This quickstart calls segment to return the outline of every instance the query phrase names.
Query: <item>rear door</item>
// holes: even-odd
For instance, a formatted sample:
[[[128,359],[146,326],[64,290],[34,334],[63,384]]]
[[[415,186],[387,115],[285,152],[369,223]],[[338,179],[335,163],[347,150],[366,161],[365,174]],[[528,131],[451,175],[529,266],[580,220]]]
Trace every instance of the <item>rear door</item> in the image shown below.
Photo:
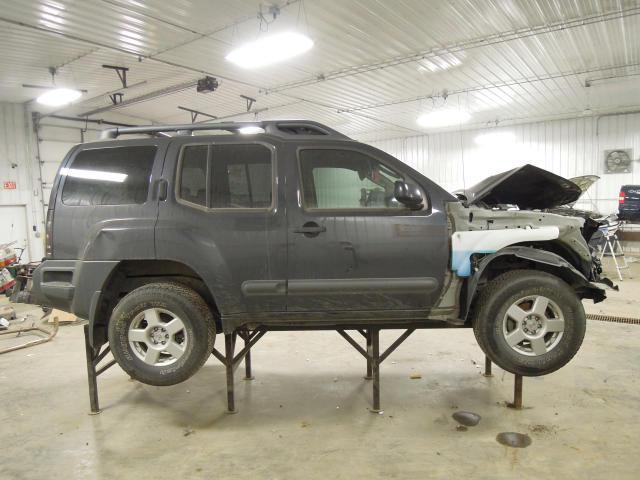
[[[441,207],[435,209],[429,200],[429,192],[406,174],[402,164],[379,151],[364,145],[340,143],[329,145],[325,141],[320,145],[308,145],[297,150],[297,162],[292,162],[288,183],[288,237],[289,245],[287,310],[292,311],[342,312],[393,310],[425,310],[435,304],[442,290],[448,259],[448,239],[446,219]],[[394,182],[398,179],[419,185],[426,200],[424,209],[412,212],[393,197]]]
[[[156,246],[158,258],[178,261],[192,268],[207,284],[222,315],[250,312],[284,311],[286,298],[286,234],[283,197],[278,196],[279,175],[277,161],[277,144],[268,139],[238,142],[237,137],[196,137],[178,138],[173,141],[168,152],[163,176],[169,183],[167,199],[160,202],[158,221],[156,231]]]

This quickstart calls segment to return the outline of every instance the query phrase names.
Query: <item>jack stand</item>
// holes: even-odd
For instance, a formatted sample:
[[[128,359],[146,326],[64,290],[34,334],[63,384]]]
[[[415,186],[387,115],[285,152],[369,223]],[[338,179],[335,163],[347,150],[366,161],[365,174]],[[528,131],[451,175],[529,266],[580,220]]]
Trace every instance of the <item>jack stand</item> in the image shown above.
[[[515,409],[520,411],[523,407],[523,379],[522,375],[516,374],[514,376],[514,398],[513,403],[507,403],[507,407]],[[488,377],[493,377],[492,372],[492,363],[490,359],[485,356],[485,370],[483,376]]]
[[[485,355],[485,370],[483,376],[486,377],[493,377],[492,372],[492,364],[491,360],[487,357]]]
[[[374,413],[378,413],[382,412],[380,403],[380,364],[399,346],[415,331],[415,328],[408,329],[380,355],[379,338],[380,328],[372,327],[365,331],[357,330],[366,338],[367,349],[365,350],[348,334],[343,330],[339,329],[335,330],[367,360],[367,378],[371,377],[373,381],[373,404],[370,411]]]
[[[509,407],[520,411],[523,407],[523,379],[522,375],[515,374],[514,383],[514,399],[513,403],[508,404]]]
[[[251,347],[259,341],[266,332],[264,329],[259,329],[252,332],[246,331],[235,331],[229,334],[225,334],[225,353],[224,355],[215,348],[212,353],[225,367],[226,371],[227,395],[227,413],[236,413],[235,404],[234,379],[234,373],[241,360],[245,359],[245,379],[252,379],[250,351]],[[243,349],[234,356],[236,342],[238,334],[244,341],[245,345]]]
[[[90,406],[91,410],[90,414],[95,415],[100,413],[97,381],[97,377],[116,363],[113,359],[98,369],[98,365],[106,356],[110,351],[108,344],[103,348],[101,347],[95,348],[91,346],[89,338],[89,325],[85,323],[84,328],[85,344],[89,392]]]

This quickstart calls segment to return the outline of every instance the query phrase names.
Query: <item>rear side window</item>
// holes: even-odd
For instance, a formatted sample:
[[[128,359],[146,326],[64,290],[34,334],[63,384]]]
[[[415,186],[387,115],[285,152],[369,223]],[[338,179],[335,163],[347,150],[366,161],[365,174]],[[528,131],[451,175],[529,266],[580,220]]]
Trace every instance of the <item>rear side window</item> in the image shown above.
[[[271,152],[267,147],[257,144],[225,144],[220,145],[189,145],[184,147],[179,168],[178,197],[184,202],[215,209],[263,209],[271,207],[273,190],[272,157]]]
[[[263,145],[252,144],[250,145],[214,145],[211,182],[212,200],[212,208],[266,208],[271,205],[272,185],[272,179],[271,152]]]
[[[207,179],[208,145],[191,145],[185,147],[183,152],[181,173],[180,178],[180,197],[188,202],[203,206],[207,206],[206,189]]]
[[[62,169],[60,173],[66,177],[62,193],[62,203],[71,206],[142,204],[147,200],[151,173],[157,148],[153,146],[133,146],[129,147],[118,147],[84,150],[77,154],[71,165]]]

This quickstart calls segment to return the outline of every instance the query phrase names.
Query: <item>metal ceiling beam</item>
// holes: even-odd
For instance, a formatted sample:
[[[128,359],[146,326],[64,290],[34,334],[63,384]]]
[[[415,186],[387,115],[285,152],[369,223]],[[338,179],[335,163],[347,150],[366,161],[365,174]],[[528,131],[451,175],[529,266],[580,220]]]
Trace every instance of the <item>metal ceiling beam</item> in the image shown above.
[[[450,91],[446,91],[446,96],[450,96],[500,88],[504,88],[568,77],[610,70],[640,66],[640,63],[628,64],[597,68],[568,72],[562,72],[555,74],[540,75],[533,77],[524,78],[511,81],[495,83]],[[429,94],[420,96],[396,100],[365,105],[348,109],[339,109],[338,113],[351,113],[378,108],[437,98],[441,98],[443,94]],[[619,78],[634,75],[640,75],[640,73],[626,74],[607,76],[606,79]],[[599,80],[599,79],[587,80],[591,82]]]
[[[151,53],[147,58],[151,58],[164,53],[190,44],[196,41],[207,38],[229,45],[228,42],[218,39],[212,39],[211,37],[216,34],[235,27],[240,24],[252,20],[256,20],[256,14],[247,15],[228,24],[217,27],[210,31],[206,32],[200,32],[190,28],[169,21],[142,11],[132,8],[128,5],[124,5],[116,0],[101,0],[102,2],[132,13],[146,17],[151,19],[182,30],[195,35],[195,38],[190,39],[155,52]],[[283,4],[278,6],[279,10],[285,8],[293,4],[300,2],[302,0],[286,0]]]
[[[218,119],[218,117],[201,111],[181,106],[176,107],[181,110],[189,112],[191,117],[191,123],[195,123],[196,119],[197,119],[198,115],[209,117],[211,119]]]
[[[120,103],[98,108],[84,113],[80,114],[81,117],[94,115],[100,113],[132,105],[138,103],[151,100],[156,98],[175,93],[197,86],[197,80],[182,83],[167,87],[144,94],[137,97],[122,101]]]
[[[126,54],[131,55],[141,60],[146,59],[166,65],[184,69],[195,73],[208,75],[246,86],[259,89],[260,86],[247,82],[215,73],[189,66],[180,64],[166,60],[159,59],[154,57],[120,47],[109,45],[104,43],[70,34],[56,31],[52,29],[2,17],[0,17],[0,21],[9,24],[37,31],[62,38],[75,41]]]
[[[261,90],[261,93],[278,93],[286,90],[374,71],[381,69],[438,57],[447,54],[453,54],[459,52],[498,44],[535,36],[584,26],[596,23],[622,19],[640,14],[640,6],[607,13],[581,17],[566,21],[561,21],[535,27],[524,28],[501,32],[486,36],[449,44],[415,52],[381,61],[352,66],[300,80]]]

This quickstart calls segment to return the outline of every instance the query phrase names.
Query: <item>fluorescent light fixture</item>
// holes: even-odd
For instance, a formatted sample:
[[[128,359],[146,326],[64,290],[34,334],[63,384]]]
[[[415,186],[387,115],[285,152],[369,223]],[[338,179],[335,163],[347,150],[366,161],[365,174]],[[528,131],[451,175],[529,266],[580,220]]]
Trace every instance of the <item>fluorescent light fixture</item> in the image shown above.
[[[63,88],[57,88],[55,89],[49,90],[38,97],[36,101],[41,104],[48,106],[60,106],[71,103],[79,98],[82,94],[82,92],[78,90]]]
[[[417,122],[420,126],[431,128],[435,128],[458,125],[470,121],[471,116],[468,112],[460,110],[450,109],[440,109],[422,115],[418,117]]]
[[[242,127],[238,129],[238,132],[242,134],[257,134],[264,133],[264,129],[262,127],[254,126],[245,126],[247,127]]]
[[[118,183],[123,183],[128,176],[127,174],[110,172],[87,170],[68,168],[61,168],[61,174],[76,178],[111,182]]]
[[[474,140],[477,145],[484,146],[498,146],[509,145],[514,144],[516,139],[514,134],[511,132],[489,132],[491,133],[480,134],[476,136]]]
[[[267,65],[277,63],[301,54],[307,51],[313,47],[314,43],[310,38],[300,33],[292,32],[277,33],[279,34],[266,35],[254,41],[244,44],[230,52],[225,58],[240,67],[248,69],[261,67]]]

